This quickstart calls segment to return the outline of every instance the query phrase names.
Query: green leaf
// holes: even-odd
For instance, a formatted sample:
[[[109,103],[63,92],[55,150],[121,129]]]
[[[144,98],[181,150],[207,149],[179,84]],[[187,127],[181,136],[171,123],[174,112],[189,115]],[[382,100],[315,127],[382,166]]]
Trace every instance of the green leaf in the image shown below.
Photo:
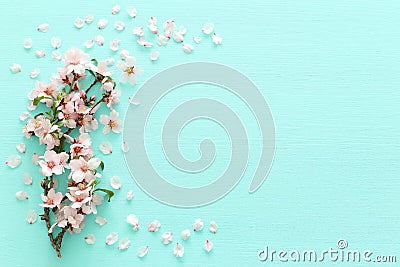
[[[38,97],[34,98],[33,103],[34,106],[37,106],[41,100],[45,99],[47,97],[43,96]]]
[[[107,202],[108,201],[109,203],[111,199],[114,195],[114,192],[110,190],[102,188],[98,188],[96,189],[92,192],[101,191],[107,194],[108,198]]]
[[[101,170],[103,171],[105,166],[103,161],[101,161],[100,166]]]

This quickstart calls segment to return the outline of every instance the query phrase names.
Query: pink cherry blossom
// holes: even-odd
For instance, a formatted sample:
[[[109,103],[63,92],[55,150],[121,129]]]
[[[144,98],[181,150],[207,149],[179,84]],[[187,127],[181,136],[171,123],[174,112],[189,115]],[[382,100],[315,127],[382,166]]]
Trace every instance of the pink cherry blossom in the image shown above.
[[[70,176],[74,181],[78,183],[84,181],[89,182],[95,178],[95,171],[99,166],[101,162],[100,159],[96,158],[92,158],[88,160],[82,157],[77,158],[79,159],[75,159],[71,160],[69,165],[71,169],[71,173]]]
[[[120,71],[122,71],[122,73],[119,78],[119,81],[123,83],[129,82],[129,84],[134,85],[136,84],[136,75],[142,75],[144,71],[142,67],[138,66],[136,66],[136,58],[131,56],[128,56],[125,61],[120,61],[117,66]]]
[[[55,151],[51,150],[45,152],[43,158],[42,156],[42,160],[39,161],[39,165],[41,166],[41,172],[43,175],[48,177],[54,174],[59,175],[63,173],[65,165],[63,163],[68,156],[69,155],[64,152],[57,154]]]
[[[113,109],[110,113],[110,115],[106,115],[102,114],[99,119],[101,124],[105,125],[103,131],[104,134],[108,134],[110,131],[111,130],[115,133],[120,133],[121,129],[121,125],[122,123],[118,116],[119,116],[118,112],[117,112],[114,110]]]
[[[41,198],[44,203],[39,205],[43,207],[51,208],[55,207],[60,204],[63,198],[63,194],[60,192],[55,193],[55,192],[54,188],[51,188],[46,196],[42,194],[41,193]]]
[[[77,75],[82,75],[84,74],[86,65],[88,64],[90,60],[90,56],[79,49],[75,47],[73,47],[65,53],[63,57],[63,61],[65,62],[65,66],[67,69],[67,74],[72,73],[79,74]]]

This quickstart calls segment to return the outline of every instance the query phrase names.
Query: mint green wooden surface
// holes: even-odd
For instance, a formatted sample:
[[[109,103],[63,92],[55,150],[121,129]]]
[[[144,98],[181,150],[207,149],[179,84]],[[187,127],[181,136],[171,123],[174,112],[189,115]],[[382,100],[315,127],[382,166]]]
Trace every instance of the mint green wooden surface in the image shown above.
[[[81,1],[38,1],[1,2],[0,33],[0,106],[1,110],[0,145],[0,159],[4,162],[10,154],[16,154],[15,144],[24,141],[29,145],[20,168],[13,170],[2,164],[1,170],[0,265],[41,267],[56,266],[263,266],[385,266],[377,263],[360,264],[336,262],[312,263],[259,262],[257,258],[257,251],[267,245],[275,249],[322,249],[336,248],[336,240],[345,238],[352,249],[368,249],[382,255],[396,255],[400,262],[399,164],[400,160],[400,19],[400,1],[210,1]],[[40,176],[30,160],[36,142],[23,139],[18,118],[27,103],[26,96],[35,83],[28,74],[35,66],[43,70],[38,79],[46,81],[61,63],[51,60],[50,37],[56,36],[62,39],[61,52],[72,46],[83,48],[83,42],[99,34],[95,24],[102,17],[109,18],[109,26],[101,32],[106,38],[106,45],[102,48],[95,45],[88,53],[97,58],[118,57],[107,46],[113,37],[121,40],[121,47],[129,50],[146,70],[136,87],[122,85],[123,99],[117,110],[123,115],[131,97],[141,83],[163,69],[183,62],[210,61],[226,64],[243,72],[258,85],[270,105],[275,119],[277,147],[273,165],[267,180],[255,194],[249,195],[247,189],[257,164],[259,152],[258,130],[250,112],[240,100],[224,92],[210,97],[226,101],[247,123],[251,148],[249,167],[239,185],[222,200],[202,208],[182,209],[166,206],[154,200],[140,190],[130,176],[119,147],[121,136],[113,135],[104,137],[100,131],[93,135],[96,152],[101,141],[109,139],[115,146],[113,156],[102,156],[106,164],[104,184],[112,174],[121,177],[124,184],[110,205],[104,204],[98,211],[109,221],[103,228],[94,223],[94,216],[88,216],[85,228],[80,235],[66,235],[62,248],[63,258],[58,260],[49,244],[43,221],[29,226],[24,218],[27,210],[34,209],[39,213]],[[154,141],[149,152],[159,171],[177,185],[196,186],[208,183],[223,171],[228,161],[228,138],[222,129],[210,122],[196,122],[182,133],[181,148],[185,156],[194,159],[198,157],[196,142],[206,136],[213,137],[219,148],[216,161],[206,175],[188,178],[169,166],[162,154],[157,126],[152,124],[149,139]],[[159,62],[149,62],[149,50],[137,46],[131,31],[134,26],[144,26],[151,15],[160,22],[171,18],[188,29],[188,40],[200,33],[201,25],[208,20],[215,23],[217,32],[223,37],[223,45],[216,48],[206,37],[191,55],[184,54],[179,45],[171,41],[167,47],[156,47],[160,54]],[[185,245],[185,256],[178,261],[172,253],[173,245],[161,245],[159,236],[164,230],[175,233],[174,241],[180,241],[180,231],[190,227],[195,218],[217,221],[220,229],[215,236],[206,230],[192,235]],[[156,124],[165,119],[166,112],[184,100],[195,96],[189,87],[166,97],[150,119]],[[121,252],[104,244],[105,236],[112,231],[117,231],[121,237],[129,237],[133,243],[128,250]],[[125,216],[130,213],[138,214],[142,229],[135,234],[125,222]],[[95,15],[95,22],[79,31],[73,27],[74,18]],[[145,228],[154,218],[162,222],[161,233],[150,234]],[[22,185],[21,176],[25,171],[35,175],[33,186]],[[130,20],[124,10],[131,3],[138,9],[137,19]],[[143,245],[150,245],[149,254],[143,259],[136,258],[136,250]],[[123,20],[128,28],[122,33],[114,31],[112,23],[117,20]],[[25,202],[16,201],[15,191],[26,190],[31,198]],[[14,62],[22,65],[23,72],[12,76],[8,68]],[[82,238],[89,233],[95,234],[98,241],[92,246],[87,245]],[[216,247],[209,255],[202,248],[205,239],[210,239]],[[21,44],[26,37],[32,37],[34,45],[31,51],[25,51]],[[38,24],[50,22],[50,31],[45,34],[35,31]],[[111,6],[119,3],[123,9],[119,15],[111,16]],[[135,198],[130,204],[125,200],[126,191],[134,189]],[[36,59],[34,49],[44,49],[47,54],[45,58]],[[205,85],[204,94],[210,91]]]

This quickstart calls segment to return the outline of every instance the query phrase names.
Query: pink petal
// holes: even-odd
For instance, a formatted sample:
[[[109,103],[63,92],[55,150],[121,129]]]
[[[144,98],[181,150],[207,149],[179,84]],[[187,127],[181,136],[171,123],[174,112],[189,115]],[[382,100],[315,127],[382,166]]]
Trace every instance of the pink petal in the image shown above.
[[[111,12],[113,15],[118,14],[120,11],[121,7],[119,5],[115,5],[112,9]]]
[[[214,24],[209,22],[204,24],[203,23],[202,30],[203,33],[208,35],[212,33],[214,29]]]
[[[107,222],[108,221],[104,218],[100,216],[97,216],[95,220],[95,222],[101,226],[105,225]]]
[[[79,29],[80,29],[84,26],[85,20],[79,17],[77,17],[74,22],[74,26]]]
[[[40,24],[37,28],[37,30],[44,33],[48,31],[50,26],[48,25],[50,24],[45,23],[44,24]]]
[[[88,234],[84,239],[87,244],[91,245],[95,243],[96,239],[94,235],[95,234]]]
[[[32,176],[27,173],[24,173],[22,176],[23,183],[27,185],[32,185],[33,181],[32,183]]]
[[[33,210],[29,210],[26,215],[26,220],[27,220],[29,224],[31,224],[35,223],[37,219],[37,215],[35,211]]]
[[[122,184],[121,185],[121,181],[120,178],[116,176],[112,176],[110,179],[110,183],[111,187],[118,190],[120,189]]]
[[[27,200],[28,200],[28,193],[27,193],[23,191],[18,191],[17,193],[16,191],[16,195],[15,193],[17,199],[22,201]]]
[[[137,256],[140,258],[145,256],[148,252],[149,247],[147,246],[143,246],[139,248],[137,252]]]
[[[193,229],[196,233],[196,231],[201,231],[203,228],[204,224],[202,220],[200,219],[196,219],[194,223],[193,224]]]
[[[124,238],[119,242],[118,247],[118,249],[121,250],[125,250],[130,247],[131,242],[128,238]]]
[[[17,151],[21,153],[25,153],[26,151],[26,145],[23,143],[21,143],[17,145],[16,146]]]
[[[9,156],[6,162],[6,166],[7,165],[11,168],[15,168],[19,166],[21,164],[22,160],[21,156],[17,155],[11,155],[13,156]]]
[[[186,229],[181,232],[181,237],[183,240],[187,240],[190,236],[190,230],[188,229]]]
[[[106,244],[109,245],[113,245],[116,241],[117,243],[118,238],[118,234],[115,232],[110,233],[108,236],[107,234],[106,240]]]
[[[111,154],[112,152],[112,145],[111,143],[107,141],[103,141],[100,145],[100,151],[105,155]]]
[[[176,257],[183,257],[184,253],[184,248],[181,244],[177,243],[176,244],[174,248],[173,252]]]
[[[207,240],[206,240],[204,245],[204,249],[208,252],[210,252],[213,248],[213,243],[211,241]]]
[[[30,117],[32,115],[28,112],[22,112],[20,115],[19,120],[23,121]]]

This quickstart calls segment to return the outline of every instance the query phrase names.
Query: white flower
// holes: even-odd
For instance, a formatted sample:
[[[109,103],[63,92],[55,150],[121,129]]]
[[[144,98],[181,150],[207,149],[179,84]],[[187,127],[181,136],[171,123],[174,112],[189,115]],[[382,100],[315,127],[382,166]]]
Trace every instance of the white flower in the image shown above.
[[[161,46],[165,46],[169,40],[170,38],[170,37],[163,34],[159,34],[157,37],[157,44]]]
[[[46,196],[43,194],[41,194],[41,198],[44,203],[42,204],[40,204],[40,206],[48,208],[53,208],[60,204],[63,198],[63,194],[60,192],[55,193],[55,192],[54,188],[51,188],[48,192],[47,196]]]
[[[96,239],[94,235],[95,234],[88,234],[84,239],[87,244],[91,245],[95,243]]]
[[[139,37],[140,37],[144,36],[144,32],[142,27],[135,27],[132,32],[133,32],[133,34]]]
[[[187,240],[190,236],[190,230],[188,229],[186,229],[181,232],[181,237],[183,240]]]
[[[134,214],[129,214],[126,218],[126,222],[131,225],[133,226],[133,230],[136,231],[138,231],[140,226],[139,225],[137,216]]]
[[[210,232],[214,233],[215,234],[217,232],[218,226],[215,221],[211,221],[210,224],[209,228]]]
[[[35,78],[40,74],[40,69],[36,68],[34,69],[30,72],[30,78],[34,79]]]
[[[23,43],[24,48],[26,49],[30,49],[32,46],[32,39],[30,38],[26,38]]]
[[[20,156],[18,155],[13,155],[9,156],[6,162],[6,166],[7,165],[11,168],[15,168],[19,166],[21,164],[22,160]]]
[[[137,12],[136,8],[135,8],[131,6],[127,8],[126,11],[131,18],[135,18],[137,14]]]
[[[126,199],[129,201],[133,200],[134,195],[133,190],[130,190],[127,192]]]
[[[196,231],[201,231],[203,228],[204,224],[202,220],[200,219],[196,219],[194,223],[193,224],[193,229],[196,233]]]
[[[105,225],[107,222],[108,221],[104,218],[100,216],[97,216],[95,220],[95,222],[101,226]]]
[[[54,49],[58,49],[61,45],[61,41],[60,39],[56,37],[52,37],[51,40],[51,45],[52,45]]]
[[[45,57],[45,52],[42,50],[35,50],[35,54],[37,58],[41,58]]]
[[[100,117],[99,121],[104,125],[105,125],[103,131],[104,134],[108,134],[110,131],[111,130],[115,133],[120,133],[121,129],[121,125],[122,123],[120,119],[118,118],[119,114],[114,110],[112,110],[109,116],[107,115],[102,114]]]
[[[112,176],[110,179],[110,184],[112,188],[119,190],[121,187],[121,182],[120,178],[116,176]]]
[[[185,53],[189,54],[192,53],[193,49],[194,51],[194,46],[189,44],[184,44],[182,45],[182,49]]]
[[[44,24],[40,24],[37,28],[37,30],[44,33],[48,31],[50,26],[49,24],[45,23]]]
[[[19,120],[23,121],[30,117],[32,115],[28,112],[22,112],[20,115]]]
[[[24,200],[28,200],[28,193],[23,191],[18,191],[17,193],[16,191],[16,195],[15,193],[17,199],[22,201]]]
[[[202,30],[203,33],[208,35],[212,33],[214,29],[214,24],[209,22],[208,22],[204,24],[203,23]]]
[[[94,40],[88,40],[86,41],[85,41],[83,45],[88,49],[92,48],[94,44]]]
[[[118,239],[118,234],[115,232],[110,233],[108,236],[107,234],[106,240],[106,244],[109,245],[113,245]]]
[[[29,210],[26,215],[26,220],[27,220],[29,224],[31,224],[35,223],[37,219],[37,215],[35,211],[33,210]]]
[[[140,258],[144,257],[148,252],[149,247],[147,246],[143,246],[139,248],[137,252],[137,256]]]
[[[65,167],[64,163],[69,157],[69,155],[65,152],[58,154],[55,151],[51,150],[45,152],[42,160],[39,161],[39,165],[41,166],[41,173],[45,176],[51,176],[52,174],[61,175],[64,171],[64,167]]]
[[[208,252],[210,252],[213,248],[213,243],[211,241],[207,240],[206,240],[204,244],[204,249]]]
[[[123,31],[125,29],[125,25],[124,22],[120,21],[116,21],[114,24],[114,26],[115,30],[119,31]]]
[[[32,183],[32,176],[30,174],[26,173],[25,172],[22,176],[22,180],[24,184],[28,185],[32,185],[33,181]]]
[[[145,47],[152,47],[153,44],[147,41],[145,38],[141,37],[137,40],[137,42],[138,44]]]
[[[39,164],[40,156],[39,154],[35,153],[32,155],[32,161],[34,165],[38,165]]]
[[[92,14],[88,14],[90,15],[87,15],[85,19],[85,23],[90,24],[94,21],[94,16]]]
[[[110,49],[115,52],[116,51],[118,51],[119,47],[120,40],[116,39],[113,39],[110,43]]]
[[[118,249],[120,250],[124,250],[128,248],[130,246],[131,242],[128,238],[125,238],[121,239],[121,240],[118,245]]]
[[[161,223],[157,220],[155,220],[151,222],[148,226],[148,231],[151,232],[157,232],[161,226]]]
[[[173,252],[176,257],[183,257],[184,253],[184,248],[181,244],[177,242],[174,248]]]
[[[58,61],[61,60],[61,53],[60,55],[59,51],[52,51],[52,57],[53,59]]]
[[[100,151],[105,155],[111,154],[112,152],[112,145],[111,143],[107,141],[103,141],[100,145]]]
[[[97,158],[92,158],[87,161],[85,158],[81,157],[77,158],[79,159],[75,159],[71,160],[69,166],[71,169],[70,178],[71,176],[73,180],[78,183],[84,181],[89,182],[95,178],[95,171],[99,166],[101,162],[101,160]]]
[[[25,153],[26,151],[26,147],[25,143],[20,143],[16,145],[16,147],[17,151],[21,153]]]
[[[95,37],[95,41],[99,46],[103,46],[104,44],[105,39],[104,38],[102,35],[98,35]]]
[[[218,35],[215,33],[212,35],[212,39],[215,44],[218,45],[222,43],[222,38]]]
[[[13,73],[17,73],[21,72],[21,66],[19,64],[15,63],[13,63],[10,67],[11,72]]]
[[[129,51],[125,49],[123,49],[122,51],[121,49],[120,56],[121,60],[125,60],[129,55]]]
[[[70,49],[64,54],[63,59],[65,63],[65,67],[67,68],[67,73],[65,74],[69,74],[73,72],[76,74],[83,75],[85,74],[86,66],[90,61],[90,56],[79,49],[75,47],[74,47]]]
[[[103,18],[99,20],[98,23],[98,29],[102,29],[106,28],[106,27],[108,24],[108,20],[105,18]]]
[[[175,31],[172,33],[172,37],[174,41],[179,43],[183,42],[184,38],[184,36],[180,33],[176,31]]]
[[[166,245],[170,243],[171,241],[172,243],[173,238],[173,234],[170,232],[164,232],[161,236],[161,242]]]
[[[111,11],[112,14],[114,15],[119,13],[121,8],[120,7],[119,5],[115,5],[115,7],[114,5]]]
[[[129,84],[134,85],[136,84],[136,75],[140,75],[144,72],[142,67],[138,66],[135,66],[136,62],[136,61],[135,57],[134,57],[128,56],[130,57],[127,57],[125,62],[121,61],[119,62],[117,66],[120,71],[122,71],[122,73],[119,78],[119,81],[123,83],[129,82]]]
[[[202,38],[198,36],[194,36],[193,39],[195,43],[199,44],[201,42]]]

